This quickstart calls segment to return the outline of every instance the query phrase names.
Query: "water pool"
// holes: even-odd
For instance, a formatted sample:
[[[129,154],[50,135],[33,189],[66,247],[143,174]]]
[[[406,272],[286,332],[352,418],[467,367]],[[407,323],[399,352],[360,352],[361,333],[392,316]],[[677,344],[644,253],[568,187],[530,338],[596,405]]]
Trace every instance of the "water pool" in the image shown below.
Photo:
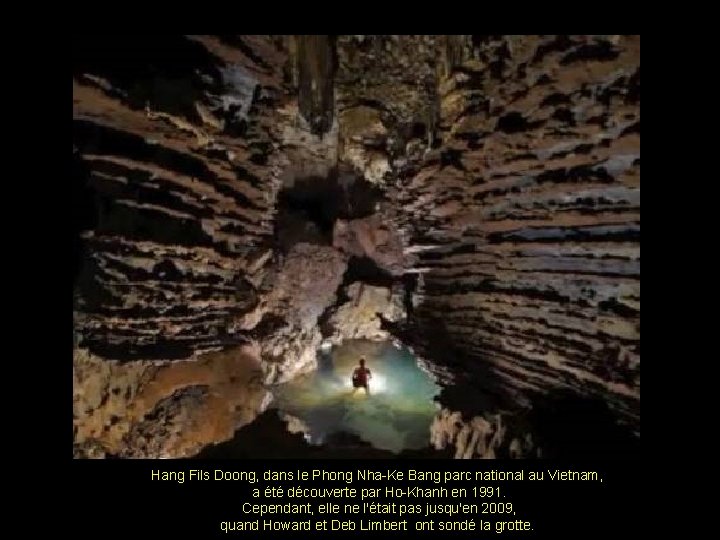
[[[353,433],[377,448],[398,452],[404,449],[417,449],[427,446],[429,439],[429,427],[438,408],[433,399],[441,390],[425,372],[420,369],[412,353],[406,347],[398,348],[390,342],[376,342],[361,340],[353,340],[327,350],[318,351],[318,370],[272,389],[275,399],[273,407],[302,420],[308,428],[307,439],[314,444],[322,444],[332,435],[338,433]],[[362,389],[352,389],[351,375],[361,356],[366,357],[366,365],[372,372],[369,395]]]

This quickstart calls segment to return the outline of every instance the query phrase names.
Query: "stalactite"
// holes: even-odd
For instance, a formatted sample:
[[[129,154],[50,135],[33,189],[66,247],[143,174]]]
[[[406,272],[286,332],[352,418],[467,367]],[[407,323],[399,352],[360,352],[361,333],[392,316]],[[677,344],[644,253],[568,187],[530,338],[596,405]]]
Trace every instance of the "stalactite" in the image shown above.
[[[335,67],[332,37],[325,35],[303,35],[296,37],[297,41],[298,78],[300,111],[312,127],[313,134],[321,135],[327,132],[332,125],[334,112],[334,87],[333,80]]]

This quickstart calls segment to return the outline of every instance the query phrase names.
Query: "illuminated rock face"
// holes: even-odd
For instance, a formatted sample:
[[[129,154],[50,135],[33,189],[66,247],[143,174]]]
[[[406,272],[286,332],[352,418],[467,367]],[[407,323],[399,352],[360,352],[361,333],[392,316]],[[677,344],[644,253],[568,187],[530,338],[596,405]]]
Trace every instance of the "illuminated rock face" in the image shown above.
[[[460,412],[443,409],[436,416],[430,429],[431,435],[431,444],[438,449],[450,447],[455,450],[454,458],[461,459],[527,458],[542,457],[542,452],[533,440],[532,434],[527,431],[518,431],[513,425],[509,427],[505,425],[504,418],[502,414],[494,414],[487,417],[477,416],[468,421],[464,420]]]
[[[317,323],[327,307],[335,302],[335,293],[341,283],[346,266],[345,256],[328,246],[320,246],[301,243],[294,246],[284,259],[281,268],[272,281],[273,285],[268,294],[264,295],[255,310],[246,314],[239,322],[239,331],[249,330],[262,345],[261,358],[266,372],[265,381],[269,383],[286,382],[300,373],[315,369],[316,363],[316,352],[323,339]]]
[[[106,456],[166,458],[191,456],[208,444],[231,437],[235,430],[250,422],[267,407],[273,396],[262,386],[262,370],[251,347],[243,347],[207,354],[195,361],[141,361],[122,363],[99,358],[81,349],[76,350],[74,356],[74,385],[73,408],[75,440],[75,455],[79,457],[102,457]]]
[[[366,339],[378,341],[389,339],[392,335],[382,327],[382,320],[394,322],[404,320],[406,315],[403,303],[402,291],[397,288],[393,289],[364,284],[363,282],[354,282],[347,287],[344,293],[348,297],[348,301],[339,305],[333,312],[328,321],[331,329],[330,342],[339,343],[345,340],[358,339]]]
[[[215,354],[252,358],[260,381],[283,382],[315,367],[314,351],[323,339],[399,336],[445,386],[433,437],[437,447],[452,446],[462,456],[481,457],[496,448],[509,449],[514,438],[494,446],[500,424],[511,431],[533,411],[549,410],[566,396],[604,405],[611,416],[639,434],[639,166],[639,37],[627,36],[232,36],[148,37],[78,37],[73,74],[73,186],[78,208],[74,321],[76,383],[76,455],[154,455],[191,452],[201,442],[150,435],[153,418],[176,418],[181,433],[215,394],[201,368],[150,405],[135,405],[145,383],[174,362],[201,363]],[[199,438],[224,438],[251,413]],[[243,410],[261,411],[267,401],[260,389],[247,391],[259,398]],[[449,427],[457,412],[466,431]],[[523,454],[532,452],[519,432]]]

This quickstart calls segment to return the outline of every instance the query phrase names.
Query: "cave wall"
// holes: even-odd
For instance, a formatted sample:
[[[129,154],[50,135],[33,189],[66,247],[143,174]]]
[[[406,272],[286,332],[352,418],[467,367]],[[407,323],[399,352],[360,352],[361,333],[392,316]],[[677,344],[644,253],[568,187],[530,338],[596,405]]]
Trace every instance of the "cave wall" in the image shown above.
[[[297,375],[311,371],[316,367],[316,354],[323,338],[318,322],[325,312],[336,300],[336,293],[342,281],[347,265],[346,256],[329,246],[313,245],[304,242],[295,245],[285,257],[279,270],[270,279],[271,287],[254,309],[235,321],[240,329],[249,332],[260,344],[266,383],[277,383],[286,382]]]
[[[383,188],[395,213],[384,218],[403,243],[403,275],[417,277],[409,324],[394,330],[422,356],[446,389],[440,398],[448,416],[439,415],[436,427],[444,434],[465,433],[460,429],[446,429],[447,418],[462,410],[462,425],[495,425],[497,416],[528,426],[525,417],[534,408],[534,423],[551,425],[557,411],[567,408],[583,411],[556,430],[575,431],[586,412],[597,424],[619,420],[639,435],[640,366],[639,129],[640,40],[638,36],[342,36],[338,38],[337,100],[340,123],[339,156]],[[544,437],[527,433],[539,445]]]
[[[640,199],[639,36],[465,36],[465,45],[439,46],[440,146],[430,151],[420,171],[403,185],[407,228],[414,230],[412,244],[422,246],[413,265],[422,278],[415,299],[418,326],[444,333],[461,361],[454,364],[458,384],[465,378],[492,391],[502,388],[511,403],[531,402],[544,395],[565,391],[609,404],[621,418],[639,432],[640,366]]]
[[[249,309],[256,301],[256,290],[247,282],[258,269],[256,263],[272,242],[274,202],[280,183],[275,151],[282,137],[277,128],[276,108],[282,100],[282,67],[286,53],[268,36],[155,36],[77,37],[73,78],[73,145],[79,168],[74,181],[91,194],[96,222],[83,233],[80,270],[76,282],[75,328],[81,345],[102,356],[119,360],[183,358],[244,342],[244,337],[228,334],[228,323],[236,313]]]
[[[542,450],[533,439],[532,431],[518,422],[516,418],[510,416],[510,422],[506,421],[507,416],[501,413],[487,413],[467,419],[462,411],[453,411],[443,408],[436,415],[430,428],[432,446],[438,450],[453,449],[455,459],[494,459],[498,458],[525,459],[542,457]]]
[[[284,36],[81,36],[74,43],[73,90],[73,188],[76,211],[74,298],[73,404],[75,457],[166,457],[191,455],[209,443],[227,438],[265,409],[271,397],[262,383],[277,374],[308,367],[308,351],[318,344],[317,332],[302,332],[314,322],[284,305],[279,316],[247,322],[278,297],[280,277],[297,272],[297,266],[284,267],[275,250],[276,199],[291,166],[308,160],[293,159],[294,148],[311,148],[317,137],[300,113],[296,89],[286,79],[287,66],[293,61]],[[297,64],[305,81],[308,68],[306,60]]]

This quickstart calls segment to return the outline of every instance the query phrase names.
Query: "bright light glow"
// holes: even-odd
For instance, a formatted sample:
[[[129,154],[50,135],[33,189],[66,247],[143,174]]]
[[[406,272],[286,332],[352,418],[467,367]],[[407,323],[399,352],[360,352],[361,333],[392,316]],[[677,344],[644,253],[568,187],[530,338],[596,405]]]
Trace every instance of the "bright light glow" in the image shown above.
[[[374,393],[381,393],[387,391],[387,385],[386,378],[381,374],[377,373],[373,373],[369,382],[370,391]]]
[[[386,392],[388,389],[388,385],[387,380],[385,376],[372,370],[368,385],[371,394],[377,394]],[[354,389],[352,382],[352,377],[348,375],[347,382],[347,387],[353,389]],[[365,394],[364,389],[357,389],[355,393],[361,394]]]
[[[429,441],[430,426],[437,411],[433,398],[440,390],[419,366],[411,351],[404,347],[399,349],[389,342],[348,341],[327,351],[320,349],[318,356],[318,371],[276,387],[274,392],[276,399],[271,406],[303,420],[309,428],[307,432],[313,444],[329,442],[335,433],[348,433],[355,434],[375,447],[397,452],[407,448],[416,449],[426,447]],[[367,359],[366,365],[371,371],[368,394],[361,388],[353,389],[352,374],[363,356]]]

